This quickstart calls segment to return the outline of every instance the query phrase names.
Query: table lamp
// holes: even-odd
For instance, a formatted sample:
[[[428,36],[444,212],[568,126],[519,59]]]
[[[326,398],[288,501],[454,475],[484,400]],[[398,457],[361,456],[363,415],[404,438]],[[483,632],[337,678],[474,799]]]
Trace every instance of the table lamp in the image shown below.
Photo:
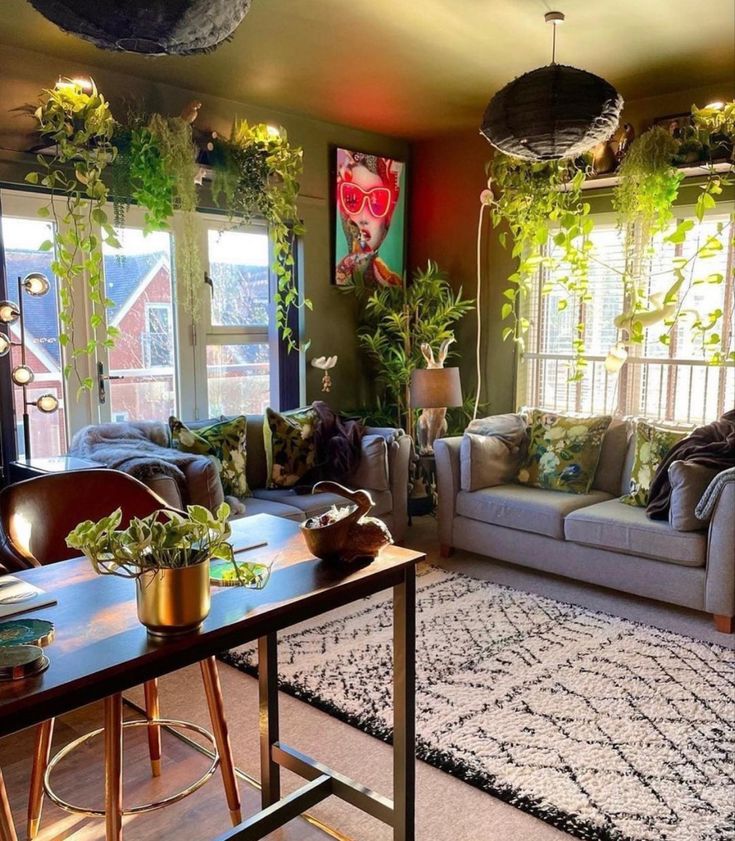
[[[412,375],[410,387],[411,408],[421,408],[422,412],[418,420],[417,433],[420,454],[433,454],[433,442],[446,432],[446,408],[461,406],[463,402],[462,397],[459,368],[438,368],[416,369]]]

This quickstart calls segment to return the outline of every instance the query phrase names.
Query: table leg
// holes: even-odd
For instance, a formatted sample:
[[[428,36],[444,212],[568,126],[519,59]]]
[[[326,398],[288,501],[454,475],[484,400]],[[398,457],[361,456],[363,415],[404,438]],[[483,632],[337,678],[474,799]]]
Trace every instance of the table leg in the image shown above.
[[[279,740],[278,682],[277,667],[277,633],[271,633],[258,639],[259,710],[261,785],[261,801],[264,809],[272,805],[280,799],[280,768],[273,760],[270,747]]]
[[[393,644],[394,662],[394,734],[393,743],[394,807],[394,841],[414,841],[415,837],[415,568],[406,569],[403,582],[393,589],[394,637]]]
[[[0,770],[0,841],[17,841],[17,836],[15,830],[11,811],[5,787],[4,778]]]
[[[147,730],[152,776],[157,777],[161,775],[161,726],[156,724],[149,724]],[[160,719],[160,704],[158,686],[158,681],[154,678],[144,683],[144,693],[146,716],[149,721]]]
[[[54,725],[54,719],[49,719],[36,727],[34,754],[31,774],[27,821],[27,838],[32,840],[38,836],[44,796],[44,777],[49,761]]]
[[[105,801],[106,841],[122,841],[122,767],[123,733],[122,722],[123,710],[121,692],[105,698],[104,703],[105,780]]]
[[[230,742],[224,709],[221,687],[215,657],[210,657],[200,663],[208,708],[216,745],[220,758],[220,768],[227,801],[233,826],[237,825],[242,821],[241,806]]]

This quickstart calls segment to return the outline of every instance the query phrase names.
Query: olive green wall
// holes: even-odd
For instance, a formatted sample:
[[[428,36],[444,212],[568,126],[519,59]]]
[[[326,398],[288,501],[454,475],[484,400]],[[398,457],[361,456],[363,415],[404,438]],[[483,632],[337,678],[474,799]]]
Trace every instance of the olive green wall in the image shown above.
[[[303,240],[303,275],[306,295],[314,302],[314,313],[306,313],[304,334],[313,341],[306,355],[306,402],[320,397],[321,373],[307,363],[315,356],[337,354],[340,360],[333,374],[334,386],[329,400],[335,406],[345,408],[364,404],[368,395],[368,384],[356,346],[354,299],[330,285],[328,178],[328,151],[331,143],[402,158],[409,154],[408,144],[401,140],[230,100],[225,89],[222,97],[205,96],[194,91],[154,82],[96,67],[92,67],[25,50],[0,46],[0,147],[5,150],[28,149],[34,122],[29,116],[11,110],[36,101],[40,89],[53,85],[59,76],[92,76],[117,113],[124,112],[126,101],[163,113],[177,115],[192,98],[203,101],[197,127],[228,133],[234,117],[282,125],[287,131],[292,142],[304,148],[304,165],[300,208],[307,230]],[[33,159],[0,152],[0,181],[22,181],[25,162]],[[113,66],[116,58],[113,53],[100,53],[102,65]],[[163,58],[150,61],[187,61]]]
[[[486,166],[492,157],[492,148],[477,131],[465,131],[429,138],[412,146],[412,171],[411,234],[409,242],[409,266],[424,264],[429,257],[449,272],[454,288],[462,286],[469,297],[475,297],[477,228],[480,209],[479,195],[486,186]],[[507,250],[503,250],[486,217],[482,237],[482,280],[480,311],[482,322],[481,366],[482,370],[482,400],[493,413],[515,410],[515,356],[513,342],[501,342],[502,323],[500,317],[503,290],[514,267]],[[622,120],[632,123],[637,133],[647,128],[654,117],[688,112],[693,103],[702,106],[712,101],[732,99],[735,92],[732,79],[720,84],[627,103]],[[458,332],[458,345],[464,395],[474,394],[476,380],[475,367],[476,323],[474,313],[466,317]],[[596,210],[610,209],[610,191],[595,200]]]

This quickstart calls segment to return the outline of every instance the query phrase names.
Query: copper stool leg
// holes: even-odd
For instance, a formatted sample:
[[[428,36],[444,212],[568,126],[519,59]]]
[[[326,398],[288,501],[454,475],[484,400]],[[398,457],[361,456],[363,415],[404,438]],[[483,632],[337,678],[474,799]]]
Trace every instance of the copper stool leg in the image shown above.
[[[105,698],[104,703],[105,782],[105,805],[106,841],[122,841],[122,766],[123,737],[122,718],[122,694],[118,693]]]
[[[242,821],[241,806],[235,773],[231,747],[224,710],[221,688],[215,658],[210,657],[200,663],[207,702],[214,736],[219,754],[223,783],[233,826],[237,825]]]
[[[147,730],[152,776],[157,777],[161,775],[161,729],[159,724],[149,724]],[[161,719],[157,678],[145,682],[144,689],[146,716],[149,721]]]
[[[17,841],[17,837],[10,807],[5,787],[4,778],[0,770],[0,841]]]
[[[49,760],[55,720],[51,718],[36,727],[35,742],[30,784],[27,821],[27,838],[31,841],[36,838],[39,830],[44,797],[43,779]]]

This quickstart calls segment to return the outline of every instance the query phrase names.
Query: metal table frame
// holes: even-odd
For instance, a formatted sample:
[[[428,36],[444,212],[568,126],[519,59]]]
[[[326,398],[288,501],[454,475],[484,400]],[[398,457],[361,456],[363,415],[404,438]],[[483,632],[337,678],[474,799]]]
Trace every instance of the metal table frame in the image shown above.
[[[394,660],[393,689],[394,713],[393,758],[393,800],[386,797],[330,768],[280,741],[279,728],[277,633],[271,633],[258,639],[259,685],[259,713],[262,810],[218,837],[215,841],[257,841],[332,795],[341,799],[392,827],[394,841],[415,841],[415,567],[405,569],[403,582],[393,587],[393,652]],[[291,794],[282,797],[280,785],[281,766],[308,781]]]

